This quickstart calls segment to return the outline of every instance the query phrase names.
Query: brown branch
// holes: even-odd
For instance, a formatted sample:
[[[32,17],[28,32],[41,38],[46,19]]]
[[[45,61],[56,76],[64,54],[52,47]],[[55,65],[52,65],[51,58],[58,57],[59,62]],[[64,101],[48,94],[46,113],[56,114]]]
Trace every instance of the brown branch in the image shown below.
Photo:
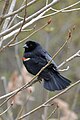
[[[51,18],[47,23],[38,29],[33,32],[27,37],[20,41],[13,44],[10,44],[9,47],[12,47],[21,43],[25,41],[31,37],[33,35],[44,28],[51,23]]]
[[[51,2],[46,6],[45,6],[33,14],[31,15],[27,18],[25,19],[27,20],[25,20],[27,24],[28,26],[32,24],[33,23],[41,18],[42,17],[38,17],[40,14],[50,7],[58,2],[59,2],[59,0],[55,0]],[[20,25],[21,25],[23,21],[20,21],[20,22],[10,28],[6,30],[1,33],[0,32],[0,37],[2,37],[10,33],[15,30],[15,31],[18,30],[17,32],[20,30],[16,28],[20,27]],[[36,18],[35,20],[34,22],[34,18]],[[29,22],[29,21],[31,21],[33,22]],[[28,24],[29,23],[31,23],[29,25]],[[25,26],[24,24],[23,28]],[[15,34],[14,32],[13,36]]]
[[[25,5],[21,7],[15,11],[9,14],[4,15],[3,18],[4,19],[8,17],[10,17],[21,12],[22,12],[22,9],[23,11],[26,7],[26,5]],[[27,2],[27,7],[28,7],[34,3],[38,1],[36,0],[34,0],[32,1],[28,3]]]
[[[48,120],[49,120],[51,116],[55,113],[58,108],[58,106],[55,107],[55,108],[50,114],[47,119]]]
[[[1,114],[0,112],[0,116],[1,116],[7,112],[13,105],[13,101],[10,105],[11,106],[8,106],[6,110],[4,110]]]
[[[12,47],[21,43],[25,41],[31,37],[33,35],[39,31],[44,28],[51,23],[51,18],[47,23],[38,29],[33,32],[27,37],[20,41],[12,44],[12,42],[14,42],[15,41],[17,36],[18,36],[22,29],[23,25],[25,21],[23,19],[23,23],[20,29],[20,30],[10,42],[6,45],[1,48],[0,51],[1,52],[7,47]]]
[[[52,101],[56,98],[57,98],[68,91],[69,90],[80,83],[80,80],[78,80],[78,81],[72,84],[64,90],[61,92],[52,97],[48,100],[39,106],[27,113],[21,116],[18,120],[20,120],[28,116],[33,113],[42,108],[47,104]]]
[[[23,7],[21,7],[15,11],[11,13],[7,14],[4,15],[5,12],[9,4],[9,1],[8,3],[9,0],[6,0],[5,4],[3,8],[2,15],[0,17],[0,25],[3,21],[4,20],[9,17],[14,16],[14,15],[19,13],[23,11],[26,7],[26,5],[22,6]],[[38,1],[36,0],[34,0],[30,2],[27,4],[27,6],[33,5],[32,4]]]
[[[5,0],[5,1],[2,11],[2,16],[5,14],[7,9],[9,5],[9,0]]]
[[[2,11],[0,18],[0,25],[1,25],[4,19],[3,17],[6,12],[7,9],[9,5],[9,0],[5,0],[5,1]]]
[[[25,21],[27,14],[26,8],[25,7],[25,12],[23,21],[20,28],[18,32],[14,37],[13,39],[0,49],[0,53],[1,52],[7,47],[9,47],[9,45],[15,41],[17,37],[21,32],[22,28],[25,23]],[[27,5],[27,0],[26,1],[26,7]]]
[[[34,76],[31,81],[23,85],[22,87],[18,89],[5,100],[4,99],[4,103],[3,101],[1,105],[0,103],[0,107],[2,107],[6,102],[17,94],[21,91],[25,89],[26,88],[30,87],[31,86],[35,83],[39,81],[36,79],[35,81],[34,78],[35,76]],[[37,77],[38,76],[36,76],[36,77]]]
[[[64,61],[58,66],[58,69],[69,62],[70,61],[76,57],[80,57],[80,49],[79,51]]]

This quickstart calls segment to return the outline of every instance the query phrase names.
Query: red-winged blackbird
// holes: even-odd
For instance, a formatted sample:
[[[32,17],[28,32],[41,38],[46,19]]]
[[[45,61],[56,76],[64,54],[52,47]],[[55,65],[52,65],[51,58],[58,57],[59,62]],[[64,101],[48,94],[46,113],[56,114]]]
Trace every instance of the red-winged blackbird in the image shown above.
[[[22,60],[23,58],[23,63],[25,66],[28,72],[34,75],[35,75],[39,72],[41,68],[45,66],[52,58],[51,57],[45,49],[43,49],[39,43],[32,41],[27,41],[23,47],[25,48],[24,54]],[[46,88],[48,90],[52,91],[57,90],[61,90],[66,88],[66,87],[70,85],[71,81],[61,75],[60,74],[57,69],[57,66],[53,60],[50,65],[43,70],[39,75],[38,78],[43,79],[44,81],[44,88]]]

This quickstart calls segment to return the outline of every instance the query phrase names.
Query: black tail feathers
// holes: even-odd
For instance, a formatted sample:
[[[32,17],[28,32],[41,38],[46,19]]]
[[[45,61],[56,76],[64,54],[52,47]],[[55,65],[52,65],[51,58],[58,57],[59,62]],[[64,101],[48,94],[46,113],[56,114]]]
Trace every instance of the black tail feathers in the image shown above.
[[[57,72],[55,71],[56,72],[51,72],[50,75],[50,79],[48,80],[44,79],[44,88],[51,91],[60,90],[64,89],[68,86],[70,85],[71,81],[61,75]]]

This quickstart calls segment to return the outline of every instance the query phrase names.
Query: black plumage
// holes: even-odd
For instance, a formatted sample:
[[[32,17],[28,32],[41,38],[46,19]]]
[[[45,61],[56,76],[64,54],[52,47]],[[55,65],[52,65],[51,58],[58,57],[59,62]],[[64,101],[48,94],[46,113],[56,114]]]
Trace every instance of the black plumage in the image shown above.
[[[30,73],[34,75],[36,75],[41,69],[43,67],[52,59],[51,57],[45,49],[43,49],[39,43],[32,41],[27,41],[24,46],[25,49],[23,57],[23,63],[26,68],[28,71]],[[43,70],[39,75],[38,78],[39,76],[39,78],[44,80],[44,88],[45,88],[50,91],[59,90],[65,89],[66,87],[70,85],[71,81],[64,77],[58,72],[56,63],[53,60],[50,65]]]

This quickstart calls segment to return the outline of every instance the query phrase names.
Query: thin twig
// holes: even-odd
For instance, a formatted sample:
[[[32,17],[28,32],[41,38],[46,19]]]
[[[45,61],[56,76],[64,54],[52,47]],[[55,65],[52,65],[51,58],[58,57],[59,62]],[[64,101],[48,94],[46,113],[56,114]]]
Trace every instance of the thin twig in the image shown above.
[[[25,5],[21,7],[17,10],[13,12],[9,13],[5,15],[1,15],[0,18],[0,22],[1,24],[3,20],[14,15],[19,13],[23,11],[21,10],[24,10],[26,7],[27,6]],[[38,1],[36,0],[34,0],[30,2],[26,5],[29,6],[32,5],[34,3]],[[5,5],[4,8],[6,8]],[[5,0],[7,1],[8,1],[9,0]],[[7,3],[9,2],[5,2]]]
[[[27,23],[27,26],[25,26],[25,27],[27,27],[36,21],[39,20],[40,18],[37,18],[39,14],[41,14],[41,13],[53,5],[53,4],[57,3],[59,0],[54,0],[54,1],[52,1],[51,3],[46,6],[43,7],[44,7],[27,18],[26,18],[26,20],[25,20],[26,22],[30,21],[29,24]],[[6,30],[4,32],[0,33],[0,37],[4,36],[4,35],[7,35],[7,34],[11,33],[11,36],[13,35],[19,31],[19,29],[17,29],[22,24],[23,21],[22,21],[11,27],[10,29]],[[33,20],[35,18],[35,20]],[[15,30],[16,28],[17,30]],[[15,31],[13,31],[14,29]],[[10,35],[8,36],[9,37]],[[24,28],[24,26],[23,27]],[[31,20],[31,21],[30,20]],[[12,32],[13,31],[13,32]],[[12,33],[11,32],[12,32]],[[13,33],[14,32],[14,33]],[[13,33],[13,34],[12,33]]]
[[[0,116],[1,116],[7,112],[13,105],[13,103],[11,103],[10,106],[8,106],[6,110],[1,113],[0,112]]]
[[[57,70],[61,72],[68,71],[69,70],[69,66],[66,66],[68,67],[63,69],[59,69]]]
[[[2,16],[5,14],[7,9],[9,5],[9,0],[5,0],[5,1],[2,11]]]
[[[18,12],[22,12],[22,9],[23,11],[26,7],[26,5],[25,5],[21,7],[15,11],[9,14],[4,15],[3,17],[4,19],[8,17],[10,17],[14,15],[20,13]],[[34,3],[38,1],[36,0],[34,0],[28,3],[27,4],[28,7]]]
[[[21,106],[21,109],[20,109],[16,118],[16,120],[20,117],[24,109],[24,105],[25,107],[26,105],[29,101],[29,98],[32,96],[29,95],[26,102],[25,102],[23,106]]]
[[[6,44],[6,45],[1,48],[0,52],[2,52],[2,49],[3,51],[6,47],[10,47],[8,46],[15,41],[17,37],[20,33],[24,24],[25,24],[25,21],[27,13],[26,9],[25,7],[25,12],[23,22],[21,25],[21,26],[18,32],[11,41]],[[27,2],[26,5],[27,7]]]
[[[80,57],[80,49],[79,51],[64,61],[58,66],[58,69],[63,66],[63,65],[68,63],[70,61],[76,57]]]
[[[46,17],[51,16],[63,11],[63,10],[66,10],[66,9],[70,8],[80,3],[80,1],[77,2],[67,7],[63,8],[62,9],[58,10],[56,12],[44,16],[41,16],[40,18],[37,15],[39,15],[40,13],[42,14],[42,13],[45,13],[48,8],[50,10],[50,8],[54,4],[60,0],[56,0],[51,2],[51,3],[44,7],[43,8],[27,18],[26,18],[26,20],[25,20],[26,22],[30,20],[31,20],[30,22],[26,23],[26,25],[23,26],[23,28],[25,28],[27,27],[36,21],[40,19],[42,19]],[[6,39],[13,35],[19,31],[19,29],[16,29],[17,27],[19,27],[21,23],[22,24],[22,21],[11,27],[10,29],[6,30],[4,32],[0,33],[0,37],[4,36],[4,39]],[[31,20],[33,18],[36,17],[36,19],[35,20]],[[9,33],[9,35],[7,35]],[[13,30],[15,30],[13,31]],[[36,17],[37,16],[37,17]],[[37,17],[38,17],[38,18]],[[16,30],[15,29],[16,29]],[[5,35],[5,36],[4,35]]]
[[[55,108],[48,117],[47,120],[49,120],[51,116],[55,113],[58,108],[58,106],[56,107]]]
[[[48,0],[46,0],[46,5],[48,5]]]
[[[49,25],[51,21],[49,20],[47,23],[38,29],[36,30],[27,37],[20,41],[13,44],[10,44],[9,47],[11,47],[19,44],[30,38],[31,36],[44,28],[48,25]]]
[[[44,18],[55,15],[56,14],[64,11],[65,10],[66,10],[80,3],[80,1],[76,2],[75,3],[68,6],[59,10],[51,8],[51,10],[52,10],[56,11],[47,15],[42,16],[42,18]]]
[[[80,83],[80,80],[78,80],[78,81],[72,84],[64,90],[61,92],[52,97],[48,100],[39,106],[27,113],[21,116],[18,120],[20,120],[26,117],[40,109],[44,107],[44,105],[45,105],[52,101],[56,98],[57,98],[68,91],[69,90]]]
[[[6,12],[9,5],[9,0],[5,0],[5,1],[2,11],[0,18],[0,25],[1,25],[4,19],[3,18],[3,17]]]
[[[8,26],[11,19],[11,17],[7,18],[9,19],[5,19],[1,32],[5,31],[7,28],[8,30]],[[10,7],[8,11],[8,14],[12,12],[14,9],[16,2],[16,0],[12,0]],[[0,43],[0,47],[1,47],[3,42],[3,38],[2,36]]]
[[[0,51],[1,52],[7,47],[11,47],[19,44],[30,38],[31,36],[39,31],[44,28],[49,24],[51,23],[51,21],[50,19],[47,23],[38,29],[36,30],[27,37],[20,41],[13,44],[10,44],[15,41],[16,38],[21,31],[23,29],[19,29],[21,30],[16,34],[18,35],[14,35],[16,36],[6,45],[1,48]],[[22,28],[22,27],[21,26],[21,28]]]
[[[44,14],[51,9],[51,5],[52,3],[48,4],[47,6],[45,6],[46,7],[48,6],[48,8],[46,9],[45,8],[42,8],[41,10],[28,17],[28,18],[27,17],[25,21],[29,21],[30,19],[31,21],[25,24],[22,29],[24,29],[36,21],[38,21],[39,19],[42,19],[46,17],[51,16],[51,15],[54,15],[60,12],[62,12],[62,11],[72,7],[80,3],[80,1],[77,2],[71,5],[66,7],[59,10],[56,10],[56,12],[43,16]],[[20,25],[22,23],[22,21],[20,23],[17,23],[18,24],[10,28],[10,31],[12,31],[12,32],[9,33],[9,30],[6,31],[8,32],[7,34],[9,35],[6,35],[4,36],[4,40],[10,37],[19,31],[19,29],[14,30],[14,27],[16,27],[17,28],[19,24]],[[36,18],[34,18],[31,20],[32,17],[35,16]],[[12,29],[15,31],[12,31]],[[37,14],[38,16],[36,17]],[[0,35],[3,36],[1,35],[2,33]],[[41,12],[41,11],[43,11]],[[45,10],[44,9],[45,9]],[[44,11],[43,10],[44,10]],[[40,13],[39,12],[40,12]],[[39,14],[39,15],[38,14]],[[9,33],[9,34],[8,33]]]
[[[80,10],[80,8],[75,8],[74,9],[66,10],[61,11],[63,12],[71,12]]]
[[[35,79],[37,80],[34,80],[37,76],[36,77],[34,76],[31,81],[25,84],[20,88],[16,90],[14,90],[16,91],[11,93],[13,94],[10,94],[8,98],[1,103],[3,104],[0,104],[0,107],[4,105],[7,101],[13,97],[21,91],[25,89],[26,88],[30,87],[31,86],[39,80]],[[35,78],[34,79],[34,77],[35,77]]]
[[[14,103],[10,103],[10,102],[9,100],[6,104],[6,107],[10,109],[3,110],[6,111],[0,114],[2,115],[3,113],[7,112],[7,117],[8,115],[9,119],[13,120],[13,117],[11,107],[8,106],[12,106],[10,105]],[[7,94],[8,92],[7,88],[6,90],[7,86],[7,81],[5,77],[1,77],[2,82],[3,80],[3,86],[2,84],[3,88],[2,92],[4,90],[5,91],[4,94]]]

